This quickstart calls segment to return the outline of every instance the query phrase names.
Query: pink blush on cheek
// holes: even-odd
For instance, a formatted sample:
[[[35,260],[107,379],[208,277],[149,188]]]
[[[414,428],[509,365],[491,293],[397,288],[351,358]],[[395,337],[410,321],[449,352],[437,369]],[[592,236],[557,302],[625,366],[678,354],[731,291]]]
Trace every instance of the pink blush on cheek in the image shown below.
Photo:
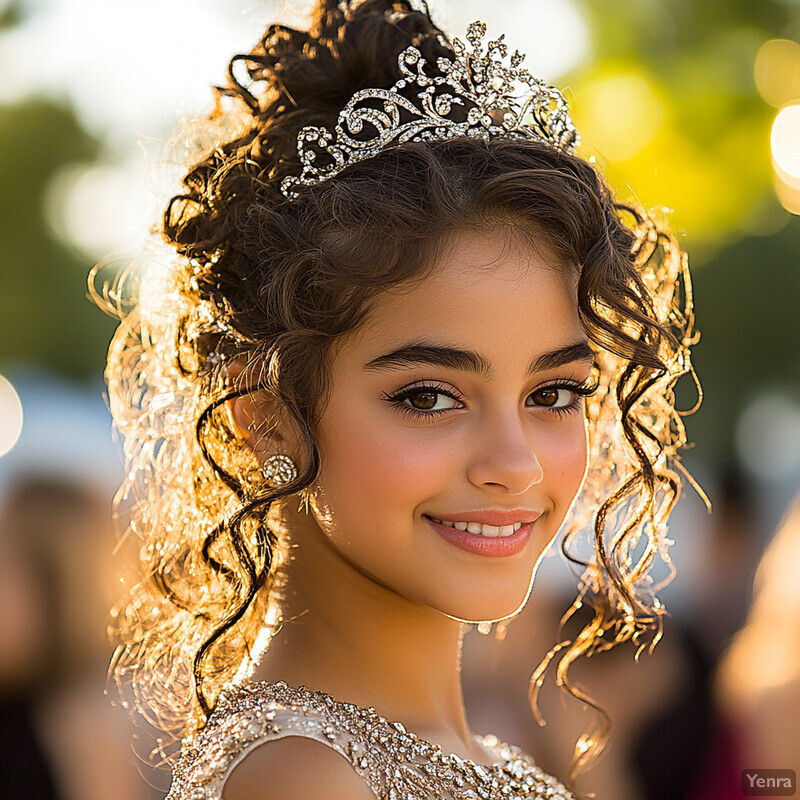
[[[363,430],[350,432],[349,447],[338,452],[334,462],[366,502],[384,497],[392,506],[405,496],[415,505],[423,501],[435,490],[435,486],[452,471],[452,464],[440,447],[419,437],[416,441],[409,442],[407,437],[371,436]]]
[[[447,441],[429,429],[411,428],[406,424],[399,424],[381,407],[376,414],[368,408],[356,409],[334,403],[328,409],[322,423],[323,435],[321,443],[322,467],[321,482],[325,489],[326,501],[338,523],[339,532],[350,534],[349,528],[373,527],[377,519],[391,528],[411,526],[435,497],[460,489],[459,472],[463,481],[463,465],[459,466],[459,448],[450,435]]]

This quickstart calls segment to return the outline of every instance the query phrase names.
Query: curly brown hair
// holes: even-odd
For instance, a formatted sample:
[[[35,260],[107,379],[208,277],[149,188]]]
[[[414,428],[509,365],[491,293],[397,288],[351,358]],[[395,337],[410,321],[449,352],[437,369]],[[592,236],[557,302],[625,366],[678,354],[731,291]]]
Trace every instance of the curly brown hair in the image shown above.
[[[696,341],[687,260],[674,239],[643,210],[618,202],[596,167],[581,157],[535,141],[498,138],[413,142],[391,147],[288,200],[279,190],[282,177],[299,171],[296,136],[304,125],[333,126],[343,105],[361,87],[389,87],[398,79],[397,54],[413,43],[431,64],[453,50],[428,13],[406,0],[319,3],[308,32],[272,24],[252,52],[231,59],[226,86],[217,87],[215,108],[189,132],[197,155],[164,213],[161,234],[172,252],[144,275],[136,303],[127,308],[119,292],[105,296],[122,320],[109,352],[107,371],[111,409],[125,443],[129,474],[119,494],[129,534],[141,538],[141,578],[114,611],[117,647],[111,671],[121,683],[132,681],[139,707],[160,729],[182,736],[200,727],[223,687],[248,675],[279,622],[278,569],[286,549],[270,522],[270,513],[292,495],[304,498],[320,467],[314,433],[327,399],[331,349],[341,337],[357,328],[380,291],[428,275],[447,240],[459,231],[504,228],[548,246],[578,277],[576,301],[581,321],[596,353],[599,390],[587,403],[590,431],[590,471],[564,530],[563,551],[583,573],[581,596],[595,604],[595,617],[574,640],[558,643],[533,678],[532,699],[551,655],[562,649],[557,681],[575,696],[591,702],[566,676],[574,659],[657,630],[662,610],[649,571],[660,554],[668,561],[664,527],[681,487],[679,449],[686,442],[681,416],[674,406],[673,384],[692,370],[688,348]],[[228,400],[254,390],[277,400],[302,433],[307,453],[297,479],[277,490],[258,480],[258,466],[231,422]],[[576,745],[575,771],[602,747],[608,720]],[[581,531],[590,532],[591,553],[582,556],[569,546]],[[231,360],[246,368],[231,372]]]

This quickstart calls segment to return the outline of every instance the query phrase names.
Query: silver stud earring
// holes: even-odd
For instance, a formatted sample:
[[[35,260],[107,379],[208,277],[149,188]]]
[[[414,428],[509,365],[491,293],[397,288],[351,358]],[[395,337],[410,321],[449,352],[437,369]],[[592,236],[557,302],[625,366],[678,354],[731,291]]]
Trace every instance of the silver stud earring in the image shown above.
[[[283,454],[277,454],[268,457],[265,462],[262,472],[265,479],[275,487],[278,488],[296,479],[298,475],[298,471],[296,466],[292,459],[288,456]]]

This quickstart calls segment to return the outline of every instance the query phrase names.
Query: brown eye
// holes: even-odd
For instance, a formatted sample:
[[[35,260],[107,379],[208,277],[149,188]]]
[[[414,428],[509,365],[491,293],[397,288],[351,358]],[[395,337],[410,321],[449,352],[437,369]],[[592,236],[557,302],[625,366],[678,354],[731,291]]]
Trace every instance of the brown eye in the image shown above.
[[[408,396],[408,399],[412,406],[421,410],[428,410],[433,408],[436,404],[439,393],[430,391],[425,391],[423,392],[416,392]]]
[[[532,394],[538,404],[547,407],[555,405],[558,401],[559,389],[555,387],[549,387],[538,390]]]
[[[406,412],[419,418],[433,418],[439,414],[448,412],[459,407],[461,402],[451,389],[435,386],[422,385],[414,387],[407,387],[392,395],[384,394],[386,399]]]

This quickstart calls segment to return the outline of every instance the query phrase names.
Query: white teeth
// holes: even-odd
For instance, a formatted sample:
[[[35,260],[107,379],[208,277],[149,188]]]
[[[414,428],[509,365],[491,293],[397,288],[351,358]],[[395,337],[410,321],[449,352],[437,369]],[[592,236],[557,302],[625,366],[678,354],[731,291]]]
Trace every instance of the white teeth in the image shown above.
[[[484,536],[488,538],[503,538],[511,535],[522,527],[522,523],[516,523],[504,526],[495,526],[479,523],[454,522],[441,520],[431,517],[433,521],[456,529],[460,531],[466,531],[470,533]]]

